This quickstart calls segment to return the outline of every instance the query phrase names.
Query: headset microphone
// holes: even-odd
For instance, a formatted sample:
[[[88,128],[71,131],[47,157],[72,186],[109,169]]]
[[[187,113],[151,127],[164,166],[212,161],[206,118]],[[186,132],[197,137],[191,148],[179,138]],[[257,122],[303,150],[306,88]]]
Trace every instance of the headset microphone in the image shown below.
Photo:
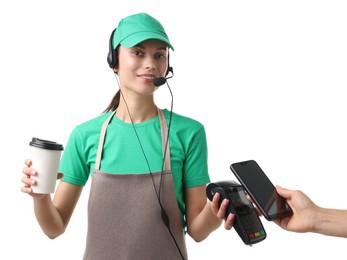
[[[167,79],[168,79],[172,78],[174,74],[173,73],[173,68],[171,67],[169,67],[167,71],[165,76],[167,76],[170,71],[172,75],[169,77],[162,77],[154,78],[153,81],[154,86],[158,87],[166,83],[167,83]]]
[[[153,81],[154,86],[158,87],[166,83],[166,78],[164,77],[157,77],[159,78],[154,78]]]

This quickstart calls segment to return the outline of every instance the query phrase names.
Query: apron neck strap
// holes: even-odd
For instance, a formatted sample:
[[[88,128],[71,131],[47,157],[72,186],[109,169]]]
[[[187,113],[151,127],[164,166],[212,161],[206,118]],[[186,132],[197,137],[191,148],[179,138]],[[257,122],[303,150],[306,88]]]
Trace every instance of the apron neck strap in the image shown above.
[[[159,117],[161,130],[162,144],[162,148],[164,159],[164,170],[171,170],[171,166],[170,149],[170,145],[168,135],[169,134],[167,122],[163,112],[161,109],[157,108]]]
[[[95,165],[95,170],[99,170],[100,168],[101,159],[102,155],[104,140],[106,135],[106,131],[109,123],[115,114],[116,113],[116,109],[107,119],[102,126],[102,128],[100,134],[99,142],[98,147],[96,160]]]

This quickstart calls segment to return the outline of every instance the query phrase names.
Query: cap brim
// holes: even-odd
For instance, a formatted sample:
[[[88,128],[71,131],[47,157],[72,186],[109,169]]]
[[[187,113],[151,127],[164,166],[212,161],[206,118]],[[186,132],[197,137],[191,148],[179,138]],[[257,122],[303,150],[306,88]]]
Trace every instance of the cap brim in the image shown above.
[[[140,43],[146,40],[154,39],[157,40],[162,41],[167,44],[170,49],[174,50],[173,46],[171,44],[166,37],[160,34],[155,33],[151,32],[138,32],[127,37],[120,42],[120,44],[127,48],[131,48]]]

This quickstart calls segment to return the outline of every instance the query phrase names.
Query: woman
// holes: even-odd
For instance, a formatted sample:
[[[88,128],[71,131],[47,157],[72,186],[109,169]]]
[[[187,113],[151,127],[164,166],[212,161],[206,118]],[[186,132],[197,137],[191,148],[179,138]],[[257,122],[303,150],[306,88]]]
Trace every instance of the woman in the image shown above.
[[[31,186],[36,184],[30,177],[36,174],[35,169],[31,169],[31,161],[27,160],[23,171],[24,175],[22,191],[31,195],[34,199],[34,208],[37,219],[42,229],[48,237],[54,238],[64,233],[82,190],[87,181],[91,177],[91,188],[88,207],[88,231],[84,259],[187,259],[187,255],[184,236],[186,231],[195,241],[202,241],[225,220],[225,229],[231,229],[234,215],[225,216],[228,201],[224,201],[219,209],[218,205],[219,195],[215,196],[212,203],[207,202],[205,191],[206,185],[210,181],[207,164],[207,147],[204,126],[195,120],[157,108],[153,96],[156,89],[152,81],[167,74],[169,69],[169,48],[174,50],[163,27],[157,20],[145,13],[138,13],[122,19],[111,36],[108,63],[115,73],[119,86],[119,90],[103,114],[76,127],[72,132],[62,157],[59,172],[62,177],[52,201],[49,195],[33,194]]]

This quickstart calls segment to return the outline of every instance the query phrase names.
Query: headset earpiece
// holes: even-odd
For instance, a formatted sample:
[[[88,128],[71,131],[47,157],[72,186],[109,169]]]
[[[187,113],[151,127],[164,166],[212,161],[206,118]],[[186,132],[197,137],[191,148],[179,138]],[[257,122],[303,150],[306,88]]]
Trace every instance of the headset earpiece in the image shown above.
[[[167,77],[170,72],[173,76],[174,72],[173,74],[173,68],[169,66],[171,65],[168,65],[168,68],[165,74],[165,77]]]
[[[113,43],[112,45],[113,39],[113,37],[116,30],[116,27],[112,32],[109,41],[109,52],[107,56],[107,61],[110,67],[111,68],[113,69],[117,64],[118,63],[117,58],[117,53],[115,49],[113,49]]]
[[[169,51],[168,53],[168,58],[167,56],[168,60],[168,66],[167,70],[165,74],[165,77],[167,77],[170,72],[173,76],[174,72],[173,74],[173,69],[170,65],[170,58],[169,60],[170,56]]]

